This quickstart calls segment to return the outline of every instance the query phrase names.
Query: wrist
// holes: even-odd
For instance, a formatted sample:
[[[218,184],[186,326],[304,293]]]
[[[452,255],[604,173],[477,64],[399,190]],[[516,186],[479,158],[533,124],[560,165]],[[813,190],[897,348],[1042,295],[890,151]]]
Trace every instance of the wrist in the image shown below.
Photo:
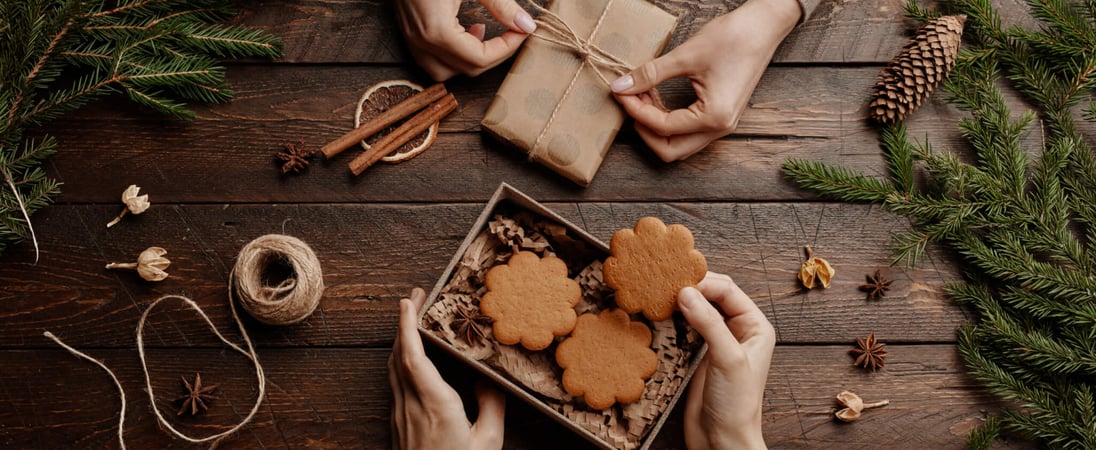
[[[718,424],[713,424],[703,419],[701,427],[706,443],[705,448],[712,450],[763,450],[767,449],[762,432],[761,408],[758,404],[756,417],[744,418]]]
[[[766,450],[767,448],[760,430],[760,425],[754,430],[743,430],[743,433],[735,433],[716,435],[710,435],[709,442],[709,448],[713,450]]]

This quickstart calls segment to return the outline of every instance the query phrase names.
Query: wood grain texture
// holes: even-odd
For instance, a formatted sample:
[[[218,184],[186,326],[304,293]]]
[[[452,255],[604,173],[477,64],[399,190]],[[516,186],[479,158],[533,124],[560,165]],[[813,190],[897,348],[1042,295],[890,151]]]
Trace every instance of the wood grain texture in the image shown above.
[[[263,29],[282,38],[285,44],[284,57],[279,61],[294,63],[404,63],[410,60],[395,20],[395,13],[389,2],[370,0],[318,0],[298,1],[283,0],[256,2],[240,6],[242,13],[234,22]],[[904,40],[906,28],[916,26],[902,18],[903,0],[823,2],[810,20],[802,25],[776,55],[775,61],[792,63],[883,62],[897,54]],[[671,47],[676,46],[694,34],[711,19],[731,10],[742,1],[716,2],[699,2],[676,0],[656,0],[652,2],[678,17],[678,27],[672,38]],[[475,23],[496,24],[484,8],[466,3],[460,20],[465,26]],[[501,27],[491,26],[489,32],[498,33]]]
[[[843,448],[922,448],[961,449],[966,432],[999,405],[964,375],[953,345],[891,345],[887,368],[871,374],[852,367],[844,346],[777,346],[765,396],[763,431],[771,448],[814,448],[839,445]],[[252,423],[219,448],[389,448],[390,393],[386,373],[387,349],[289,349],[260,347],[258,351],[268,378],[268,397]],[[0,394],[0,444],[7,448],[115,448],[118,404],[116,388],[102,370],[59,349],[0,351]],[[240,355],[215,349],[152,350],[149,357],[153,387],[159,409],[185,432],[205,436],[228,428],[248,412],[257,393],[253,371]],[[134,350],[91,349],[87,352],[104,360],[118,375],[128,395],[125,442],[129,448],[193,448],[157,429]],[[584,440],[510,395],[507,406],[506,448],[593,448]],[[219,384],[207,415],[176,417],[177,404],[170,401],[183,393],[179,376],[192,377],[200,370],[204,383]],[[887,398],[891,405],[868,411],[856,424],[837,423],[832,417],[834,395],[845,389],[859,393],[868,401]],[[471,386],[477,375],[469,368],[436,350],[429,352],[445,378],[457,387],[468,405],[474,404]],[[682,408],[679,404],[652,448],[683,448]]]
[[[318,254],[328,288],[318,309],[308,321],[292,327],[264,327],[248,320],[262,346],[389,346],[395,330],[398,300],[414,287],[432,288],[483,208],[481,204],[291,205],[158,205],[154,196],[152,208],[144,214],[128,218],[108,231],[103,225],[117,212],[114,206],[54,206],[35,216],[43,255],[37,266],[29,243],[11,250],[0,273],[0,304],[1,347],[43,346],[42,330],[49,330],[80,346],[127,347],[134,345],[134,330],[140,314],[158,295],[187,294],[205,308],[222,330],[233,330],[227,304],[227,275],[240,248],[254,238],[267,233],[284,233],[303,238]],[[939,288],[956,274],[948,259],[936,252],[918,269],[886,269],[896,283],[885,299],[871,302],[857,289],[866,274],[890,264],[889,237],[904,228],[903,222],[873,207],[838,204],[628,203],[555,203],[548,206],[607,243],[613,233],[648,215],[689,226],[712,271],[731,274],[775,324],[781,343],[843,343],[874,330],[884,341],[953,342],[955,329],[965,318],[960,309],[944,298]],[[196,314],[168,308],[153,314],[145,341],[154,346],[218,346]],[[172,263],[167,280],[156,284],[142,281],[133,272],[104,270],[104,263],[132,261],[147,246],[164,246]],[[806,243],[838,269],[831,288],[804,292],[795,279]],[[159,336],[166,329],[185,331],[185,339],[172,340]]]
[[[281,177],[272,156],[286,142],[301,140],[315,149],[347,132],[359,94],[376,81],[409,75],[400,68],[312,67],[307,70],[276,67],[236,67],[229,76],[239,98],[229,104],[198,108],[200,119],[188,124],[142,113],[139,109],[100,104],[55,123],[48,131],[58,137],[62,151],[50,161],[50,172],[66,183],[60,202],[116,202],[123,183],[134,183],[153,190],[157,202],[424,202],[484,201],[499,182],[521,180],[523,190],[539,199],[560,201],[803,200],[813,196],[789,184],[779,173],[779,165],[788,158],[809,158],[843,165],[873,174],[886,173],[874,128],[866,122],[866,99],[879,69],[810,67],[771,69],[762,80],[739,125],[738,134],[719,141],[684,162],[661,164],[629,128],[619,136],[592,184],[585,190],[478,131],[478,122],[501,80],[501,73],[450,83],[462,107],[442,124],[443,132],[431,149],[405,164],[375,166],[360,177],[351,178],[345,164],[357,154],[356,148],[328,162],[317,162],[302,175]],[[956,123],[963,114],[942,102],[938,93],[908,123],[912,137],[929,138],[937,150],[965,151]],[[671,87],[665,95],[675,102],[687,101],[688,91]],[[1082,132],[1096,140],[1096,123],[1085,121],[1079,124]],[[1036,130],[1028,134],[1026,144],[1037,147],[1041,135]],[[1008,100],[1017,112],[1027,108],[1014,94]],[[118,174],[126,178],[115,183],[104,182],[103,174]]]
[[[241,13],[233,22],[262,29],[280,37],[286,46],[279,63],[411,63],[411,58],[395,20],[395,11],[389,2],[370,0],[269,0],[248,3],[240,6]],[[797,27],[776,52],[772,61],[779,63],[884,63],[896,55],[919,24],[904,17],[905,0],[823,0],[811,16]],[[655,4],[679,18],[668,48],[672,49],[694,35],[711,19],[734,9],[743,1],[701,2],[681,0],[652,0]],[[463,2],[460,19],[463,25],[488,23],[488,37],[496,35],[502,30],[484,8],[474,2]],[[1002,8],[1004,23],[1028,26],[1033,24],[1023,0],[994,0],[994,4]],[[921,0],[920,5],[934,7],[936,2]]]
[[[286,233],[311,243],[320,258],[328,288],[315,315],[293,327],[268,327],[244,317],[268,375],[268,397],[254,423],[223,444],[228,448],[389,448],[391,403],[385,364],[395,331],[399,299],[413,287],[432,288],[499,182],[509,182],[603,240],[647,214],[691,228],[713,271],[730,273],[777,327],[778,343],[765,395],[764,431],[771,448],[960,449],[966,433],[1002,405],[966,376],[954,346],[954,330],[968,315],[941,295],[941,285],[959,275],[955,258],[934,248],[916,269],[888,268],[890,235],[907,227],[903,219],[871,206],[827,203],[787,183],[778,172],[787,157],[817,159],[876,174],[886,173],[874,130],[865,120],[868,95],[881,66],[899,51],[915,25],[902,17],[903,0],[827,0],[781,45],[741,119],[737,132],[682,163],[659,163],[631,131],[622,132],[590,188],[582,189],[479,132],[479,122],[509,67],[507,62],[477,78],[458,77],[446,83],[462,107],[445,121],[433,149],[407,163],[374,167],[360,178],[350,178],[345,166],[354,152],[314,165],[302,176],[279,177],[272,156],[286,142],[301,139],[316,149],[349,129],[358,95],[376,81],[401,78],[429,83],[410,58],[393,17],[392,2],[373,0],[262,0],[243,3],[235,23],[262,28],[284,39],[285,58],[229,63],[228,82],[238,97],[230,104],[195,107],[200,119],[187,123],[165,119],[115,96],[51,123],[46,131],[60,139],[60,152],[48,161],[46,170],[65,183],[60,203],[33,216],[43,255],[36,265],[30,243],[8,250],[0,268],[0,448],[113,448],[118,406],[114,386],[100,369],[57,348],[41,334],[49,330],[116,369],[129,396],[126,441],[130,448],[192,447],[163,434],[151,416],[135,349],[135,326],[142,312],[161,294],[182,294],[194,298],[231,339],[240,340],[227,307],[227,275],[241,246],[263,233]],[[205,382],[221,385],[209,415],[178,420],[186,431],[207,434],[226,429],[246,414],[256,393],[254,375],[246,360],[222,346],[192,311],[169,305],[153,314],[145,335],[158,407],[173,418],[182,377],[201,371]],[[585,441],[513,397],[508,404],[506,448],[591,448]],[[966,152],[954,123],[963,115],[936,94],[908,123],[913,136],[927,136],[937,149]],[[653,0],[681,19],[671,49],[740,1]],[[168,249],[170,278],[161,283],[144,283],[134,273],[106,271],[105,262],[130,260],[154,244]],[[794,279],[806,243],[838,269],[833,287],[803,292]],[[855,369],[847,352],[854,338],[874,331],[890,347],[886,368],[875,374]],[[833,396],[845,389],[893,403],[850,425],[832,421]],[[104,226],[120,209],[119,194],[131,183],[150,194],[153,208],[108,230]],[[469,405],[476,373],[439,351],[429,353]],[[870,302],[856,287],[878,267],[896,281],[885,299]],[[684,448],[681,406],[672,415],[652,448]],[[996,0],[1007,24],[1031,25],[1023,0]],[[679,80],[660,87],[669,105],[684,106],[694,99],[689,85]],[[478,2],[462,1],[461,23],[492,22]],[[1096,123],[1081,123],[1085,137],[1096,140]],[[1021,98],[1007,94],[1015,113],[1027,108]],[[1041,143],[1037,129],[1025,137],[1029,149]],[[1001,448],[1032,448],[1025,443],[1005,442]]]

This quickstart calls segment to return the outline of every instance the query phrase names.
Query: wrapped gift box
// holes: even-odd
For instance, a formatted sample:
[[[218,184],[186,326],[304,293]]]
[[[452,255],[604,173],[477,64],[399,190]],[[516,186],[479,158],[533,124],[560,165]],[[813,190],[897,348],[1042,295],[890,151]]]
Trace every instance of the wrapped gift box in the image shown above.
[[[625,118],[625,113],[612,96],[611,91],[602,78],[612,82],[619,74],[588,63],[574,50],[534,36],[528,39],[485,114],[482,125],[487,132],[529,154],[531,158],[584,186],[592,180]],[[676,17],[643,0],[556,0],[549,8],[573,29],[577,37],[635,67],[655,58],[665,46],[676,24]]]

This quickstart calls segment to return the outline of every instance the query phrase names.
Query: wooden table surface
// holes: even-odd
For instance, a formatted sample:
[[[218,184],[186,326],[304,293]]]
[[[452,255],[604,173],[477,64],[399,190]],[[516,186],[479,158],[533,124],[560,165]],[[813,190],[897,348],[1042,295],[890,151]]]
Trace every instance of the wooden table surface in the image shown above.
[[[300,176],[280,176],[271,155],[291,140],[318,147],[349,129],[358,96],[375,81],[400,78],[430,82],[411,61],[397,32],[389,2],[373,0],[269,0],[244,3],[237,22],[265,29],[285,40],[285,56],[277,61],[231,62],[227,75],[237,99],[225,105],[196,106],[199,119],[185,123],[153,115],[118,98],[94,104],[43,129],[59,138],[61,151],[47,163],[48,172],[65,183],[57,203],[32,217],[42,248],[37,265],[29,242],[15,247],[0,258],[0,446],[10,448],[115,447],[118,397],[110,378],[96,366],[69,355],[41,335],[46,329],[116,369],[128,397],[125,438],[129,448],[190,447],[159,429],[151,412],[135,347],[135,327],[142,312],[161,294],[184,294],[198,301],[222,331],[238,339],[226,302],[228,273],[242,245],[265,233],[286,233],[310,242],[321,260],[327,290],[317,312],[303,324],[274,328],[246,319],[268,378],[267,398],[252,423],[223,444],[226,448],[383,448],[389,445],[390,394],[385,366],[397,323],[397,300],[413,287],[432,288],[499,182],[511,183],[603,240],[647,214],[690,226],[713,271],[731,274],[774,323],[779,336],[764,401],[764,436],[772,448],[962,448],[966,433],[1001,405],[966,375],[955,345],[955,329],[970,315],[942,295],[942,285],[958,275],[956,260],[936,249],[916,268],[891,267],[890,235],[908,227],[906,221],[877,207],[822,201],[782,179],[778,168],[786,158],[807,157],[883,174],[876,131],[865,122],[867,97],[882,65],[897,53],[915,24],[902,18],[903,0],[826,0],[781,46],[740,121],[738,131],[684,162],[661,164],[630,130],[620,134],[592,185],[582,189],[481,133],[478,123],[508,68],[506,64],[474,79],[461,77],[446,83],[461,103],[430,150],[408,163],[376,166],[357,179],[348,175],[345,158],[315,164]],[[210,434],[228,428],[248,412],[257,392],[249,362],[220,344],[193,312],[171,306],[153,314],[145,338],[158,407],[189,433]],[[587,448],[588,443],[512,396],[507,407],[507,448]],[[939,148],[958,148],[961,140],[954,123],[962,115],[936,95],[909,121],[912,136],[930,135]],[[179,378],[200,371],[204,382],[221,385],[208,415],[175,419],[173,398],[181,394]],[[103,270],[105,262],[133,259],[148,246],[164,246],[172,263],[167,281],[147,284],[131,273]],[[697,0],[656,0],[681,20],[671,45],[677,45],[731,5]],[[831,288],[804,292],[794,279],[806,243],[837,268]],[[889,399],[891,404],[850,425],[832,420],[833,396],[844,389],[870,400]],[[871,331],[889,346],[886,368],[873,374],[853,367],[848,348]],[[132,183],[151,196],[151,209],[108,230],[104,226],[120,209],[119,194]],[[879,267],[896,283],[884,299],[868,302],[856,286]],[[466,395],[476,374],[435,350],[432,354],[444,374]],[[683,448],[680,403],[655,442],[655,448]],[[689,102],[689,86],[676,82],[663,91],[673,105]],[[1019,0],[1000,0],[1006,17],[1025,21]],[[466,4],[469,18],[483,13]]]

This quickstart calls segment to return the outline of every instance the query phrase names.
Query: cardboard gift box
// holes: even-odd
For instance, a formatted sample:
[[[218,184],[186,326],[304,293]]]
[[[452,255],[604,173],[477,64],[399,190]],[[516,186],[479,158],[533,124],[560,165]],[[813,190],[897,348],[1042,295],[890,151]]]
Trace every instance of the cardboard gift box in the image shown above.
[[[618,74],[585,58],[577,51],[535,36],[547,32],[544,26],[527,40],[485,114],[481,124],[487,132],[529,154],[530,159],[538,161],[584,187],[592,180],[625,118],[625,113],[614,99],[606,82],[618,78]],[[643,0],[555,0],[549,8],[573,30],[576,37],[633,67],[654,59],[664,48],[676,24],[676,17]]]
[[[554,254],[567,264],[569,276],[582,286],[583,298],[575,310],[579,314],[615,307],[612,291],[601,279],[601,263],[610,254],[606,245],[537,202],[504,183],[490,200],[428,298],[419,318],[419,330],[425,339],[441,347],[523,400],[604,449],[645,449],[649,447],[694,373],[707,348],[697,332],[691,329],[679,313],[669,320],[650,322],[639,315],[632,317],[652,328],[652,348],[659,361],[658,369],[645,384],[645,391],[640,400],[626,405],[617,404],[605,410],[590,409],[581,399],[569,395],[562,386],[562,371],[555,362],[555,347],[565,338],[558,338],[547,350],[531,351],[520,346],[503,345],[493,339],[490,320],[478,312],[479,298],[487,291],[483,284],[487,271],[493,266],[506,263],[509,256],[518,251]]]

